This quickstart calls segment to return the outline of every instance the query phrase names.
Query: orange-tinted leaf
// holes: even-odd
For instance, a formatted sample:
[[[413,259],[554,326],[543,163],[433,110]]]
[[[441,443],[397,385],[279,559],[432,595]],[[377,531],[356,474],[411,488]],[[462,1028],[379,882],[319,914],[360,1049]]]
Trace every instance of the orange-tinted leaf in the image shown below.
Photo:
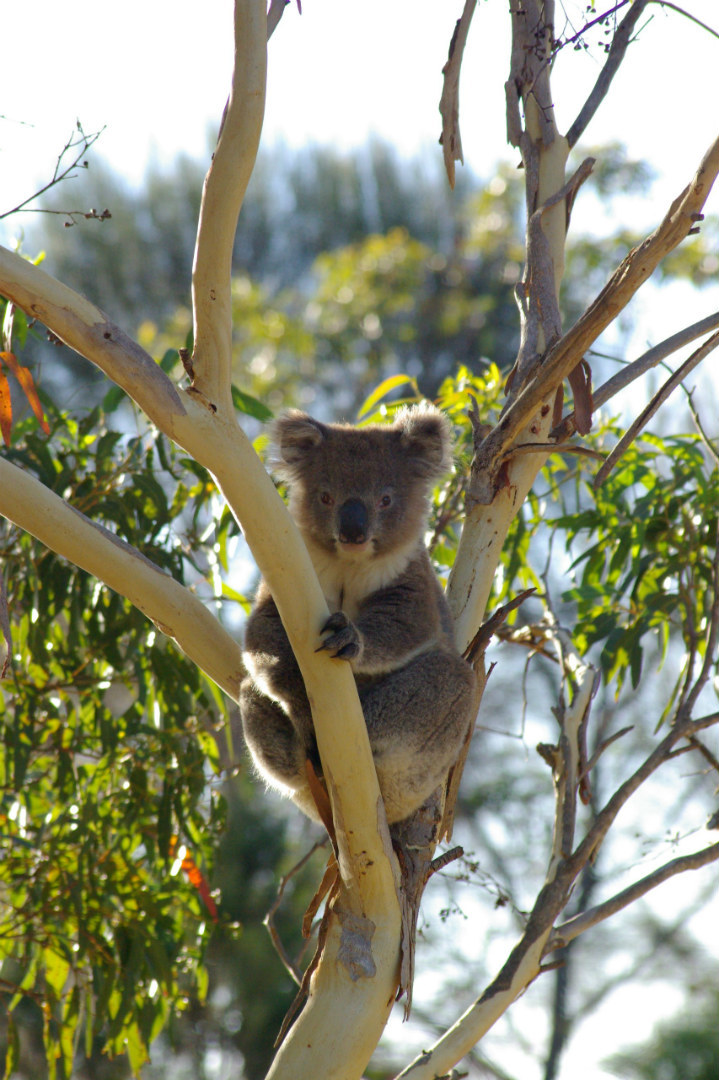
[[[15,356],[14,353],[7,351],[0,351],[0,361],[4,362],[14,375],[20,367]]]
[[[45,434],[49,434],[51,428],[44,415],[44,411],[40,402],[31,372],[19,364],[14,354],[10,352],[1,352],[0,357],[6,364],[17,380],[23,390],[35,416]]]
[[[211,895],[209,885],[205,877],[190,855],[186,855],[182,863],[182,868],[187,875],[190,882],[199,893],[210,915],[214,922],[218,922],[218,913],[216,905]]]
[[[12,409],[9,384],[7,378],[4,373],[0,369],[0,430],[4,442],[6,446],[10,445],[11,432],[12,428]]]
[[[213,921],[217,922],[219,917],[217,907],[211,894],[208,882],[204,875],[190,855],[186,853],[182,861],[181,866],[191,884],[199,893]],[[174,836],[170,839],[169,852],[172,858],[177,848],[178,837]]]

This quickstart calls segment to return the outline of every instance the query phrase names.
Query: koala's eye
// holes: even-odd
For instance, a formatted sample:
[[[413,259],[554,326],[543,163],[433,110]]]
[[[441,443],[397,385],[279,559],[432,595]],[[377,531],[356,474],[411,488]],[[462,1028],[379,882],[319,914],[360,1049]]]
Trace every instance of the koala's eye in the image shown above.
[[[380,508],[386,508],[390,506],[392,502],[392,497],[388,494],[384,494],[380,499],[378,504]]]
[[[320,496],[320,500],[323,505],[330,506],[334,505],[334,500],[331,495],[327,492],[322,492]]]

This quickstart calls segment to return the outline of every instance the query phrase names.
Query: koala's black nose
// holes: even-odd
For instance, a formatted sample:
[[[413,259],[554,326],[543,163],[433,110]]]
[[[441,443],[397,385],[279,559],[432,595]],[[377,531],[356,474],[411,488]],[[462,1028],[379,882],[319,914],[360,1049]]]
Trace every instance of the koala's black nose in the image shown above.
[[[350,498],[343,503],[339,510],[339,538],[342,543],[360,544],[366,541],[369,520],[366,506],[360,498]]]

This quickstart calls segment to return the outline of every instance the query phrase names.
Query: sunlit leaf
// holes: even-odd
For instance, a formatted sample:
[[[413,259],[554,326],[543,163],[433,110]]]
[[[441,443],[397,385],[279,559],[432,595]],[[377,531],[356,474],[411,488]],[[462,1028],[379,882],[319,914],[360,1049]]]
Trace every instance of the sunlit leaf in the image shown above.
[[[264,423],[270,421],[273,417],[273,412],[263,403],[251,395],[241,390],[233,384],[231,388],[233,403],[236,409],[259,420]]]
[[[71,966],[69,960],[59,954],[52,948],[46,948],[43,953],[43,958],[45,981],[58,1001],[61,997],[69,975]]]
[[[409,385],[416,396],[419,396],[419,390],[415,379],[409,376],[402,374],[396,374],[382,381],[363,402],[358,411],[358,418],[362,418],[371,411],[380,400],[399,387]]]

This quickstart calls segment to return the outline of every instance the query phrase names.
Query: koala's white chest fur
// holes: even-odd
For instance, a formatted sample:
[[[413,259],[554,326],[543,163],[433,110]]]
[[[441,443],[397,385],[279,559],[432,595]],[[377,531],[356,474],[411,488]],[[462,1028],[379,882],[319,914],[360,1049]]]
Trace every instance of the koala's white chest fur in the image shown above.
[[[360,605],[364,599],[378,590],[389,585],[403,573],[417,548],[417,541],[382,556],[375,555],[370,548],[361,552],[328,552],[306,538],[309,553],[330,611],[342,610],[352,620],[356,619]]]

